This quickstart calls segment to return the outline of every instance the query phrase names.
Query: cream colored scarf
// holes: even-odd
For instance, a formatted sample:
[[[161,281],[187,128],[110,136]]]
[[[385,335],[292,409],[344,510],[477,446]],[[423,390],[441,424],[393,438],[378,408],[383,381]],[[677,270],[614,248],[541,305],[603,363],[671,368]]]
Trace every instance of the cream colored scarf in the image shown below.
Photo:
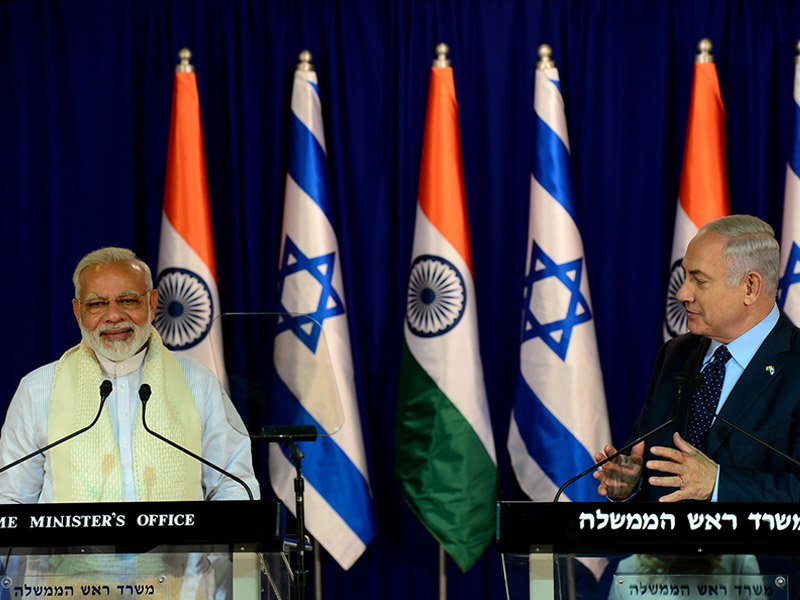
[[[110,502],[123,500],[122,476],[120,455],[108,408],[104,408],[100,418],[93,428],[50,451],[54,502]],[[164,346],[158,333],[152,329],[143,369],[143,382],[151,385],[152,395],[147,407],[147,423],[150,428],[196,454],[201,454],[201,430],[199,412],[184,374],[177,360]],[[135,486],[138,501],[202,500],[201,464],[145,431],[140,416],[136,416],[132,444]],[[57,440],[89,424],[96,414],[99,404],[99,386],[104,378],[93,351],[82,342],[62,355],[57,366],[52,388],[48,421],[48,443]]]

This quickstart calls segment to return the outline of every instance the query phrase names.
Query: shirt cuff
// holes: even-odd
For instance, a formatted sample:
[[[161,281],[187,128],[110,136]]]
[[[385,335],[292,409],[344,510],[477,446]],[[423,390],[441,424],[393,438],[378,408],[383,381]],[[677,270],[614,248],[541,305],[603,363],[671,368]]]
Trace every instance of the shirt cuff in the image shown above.
[[[713,502],[718,502],[718,493],[720,473],[720,467],[721,466],[717,465],[717,469],[715,482],[712,494],[710,501]]]

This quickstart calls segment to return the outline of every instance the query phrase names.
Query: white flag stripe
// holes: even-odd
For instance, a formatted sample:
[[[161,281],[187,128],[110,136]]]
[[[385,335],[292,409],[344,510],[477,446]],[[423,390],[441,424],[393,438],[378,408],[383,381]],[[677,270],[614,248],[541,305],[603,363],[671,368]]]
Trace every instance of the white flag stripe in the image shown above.
[[[181,354],[194,358],[216,373],[217,377],[225,391],[229,392],[222,341],[222,326],[213,320],[220,315],[220,303],[217,285],[214,277],[206,264],[195,251],[174,228],[162,209],[162,218],[159,247],[158,274],[167,268],[176,267],[184,268],[197,274],[207,284],[212,304],[212,325],[206,338],[190,349],[180,351]]]
[[[678,200],[677,207],[671,259],[673,263],[677,260],[682,259],[684,255],[689,242],[699,232],[699,228],[694,224],[684,210],[682,204]]]
[[[310,352],[303,342],[288,332],[275,337],[274,362],[277,373],[295,398],[329,435],[337,431],[343,424],[343,415],[340,404],[341,403],[332,366],[328,355],[319,360],[315,354]],[[318,347],[318,352],[326,354],[330,351],[321,342]],[[303,373],[303,377],[297,376],[299,371]]]
[[[436,254],[452,263],[460,273],[464,274],[464,284],[466,291],[466,307],[461,321],[447,334],[423,338],[413,334],[405,321],[405,339],[411,352],[418,363],[425,366],[425,370],[451,402],[455,405],[475,431],[495,464],[497,463],[478,345],[474,339],[477,331],[477,310],[474,285],[468,265],[445,237],[431,223],[418,204],[415,229],[413,261],[421,253],[418,249],[435,249]],[[444,366],[445,362],[451,366]]]
[[[781,274],[785,273],[786,268],[793,241],[800,244],[800,179],[787,164],[785,187],[785,200],[783,216],[783,230],[781,238],[781,265],[780,270]],[[792,303],[791,299],[795,294],[800,300],[800,291],[795,291],[793,285],[789,290],[784,307],[796,304],[797,300]],[[796,316],[800,317],[800,312],[796,312]]]

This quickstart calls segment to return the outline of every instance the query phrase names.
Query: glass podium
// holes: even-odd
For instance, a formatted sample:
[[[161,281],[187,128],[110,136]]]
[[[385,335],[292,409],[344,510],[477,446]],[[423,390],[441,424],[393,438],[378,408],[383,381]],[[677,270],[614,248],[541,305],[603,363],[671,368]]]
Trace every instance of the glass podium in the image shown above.
[[[291,568],[281,546],[283,513],[281,503],[271,500],[254,501],[1,505],[0,514],[0,598],[97,598],[118,599],[139,598],[192,600],[197,599],[293,599]]]
[[[502,559],[507,598],[528,600],[571,599],[611,600],[700,599],[779,600],[800,598],[800,512],[795,504],[717,503],[683,503],[671,505],[654,503],[595,503],[499,502],[497,509],[497,543]]]

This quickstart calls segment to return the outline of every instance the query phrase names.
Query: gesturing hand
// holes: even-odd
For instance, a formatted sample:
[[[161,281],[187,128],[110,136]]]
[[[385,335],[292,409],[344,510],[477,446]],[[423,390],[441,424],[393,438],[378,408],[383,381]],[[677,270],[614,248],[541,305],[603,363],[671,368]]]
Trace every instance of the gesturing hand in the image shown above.
[[[598,492],[601,496],[607,496],[613,499],[625,499],[633,493],[638,485],[642,475],[643,465],[643,455],[645,444],[643,441],[633,447],[630,456],[622,455],[600,467],[593,473],[593,477],[599,481]],[[612,445],[606,445],[602,452],[595,453],[594,457],[595,461],[600,462],[617,451]]]
[[[647,460],[647,468],[656,471],[672,474],[662,477],[653,476],[648,479],[650,484],[656,486],[677,488],[676,491],[660,498],[660,502],[673,502],[683,500],[707,500],[711,498],[716,480],[717,470],[717,464],[696,448],[687,442],[677,432],[672,436],[676,448],[672,448],[657,446],[652,447],[650,451],[653,455],[661,457],[667,460]]]

